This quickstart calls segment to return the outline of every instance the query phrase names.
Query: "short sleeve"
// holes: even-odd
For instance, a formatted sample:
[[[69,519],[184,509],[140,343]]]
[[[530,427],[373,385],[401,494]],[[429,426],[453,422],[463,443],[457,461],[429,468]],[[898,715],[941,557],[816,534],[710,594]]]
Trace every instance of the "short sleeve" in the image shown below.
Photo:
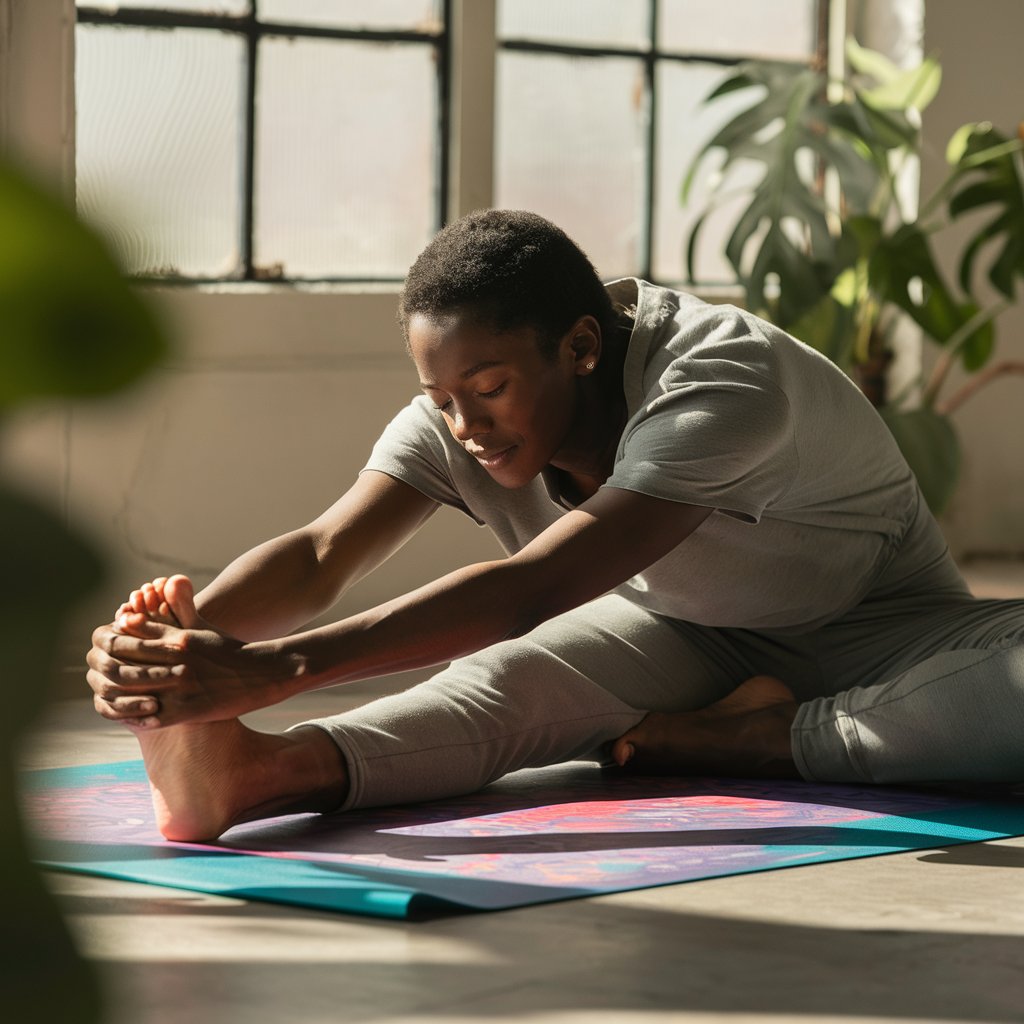
[[[694,373],[693,365],[668,372],[658,383],[657,392],[627,423],[615,466],[605,485],[681,502],[718,509],[755,524],[793,482],[798,467],[791,411],[786,395],[776,384],[749,368],[708,366],[709,360]]]
[[[452,460],[465,456],[454,447],[447,430],[427,399],[418,395],[394,417],[375,444],[363,471],[377,471],[409,484],[436,502],[456,508],[470,516],[480,525],[483,521],[467,504],[456,482],[458,471]]]

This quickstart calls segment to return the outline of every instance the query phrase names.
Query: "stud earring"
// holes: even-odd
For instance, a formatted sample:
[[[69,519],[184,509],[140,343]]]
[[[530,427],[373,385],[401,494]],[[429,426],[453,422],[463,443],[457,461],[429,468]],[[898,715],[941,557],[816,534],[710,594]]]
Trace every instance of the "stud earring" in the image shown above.
[[[596,367],[596,363],[595,361],[591,361],[586,364],[586,369],[591,370],[592,370]]]

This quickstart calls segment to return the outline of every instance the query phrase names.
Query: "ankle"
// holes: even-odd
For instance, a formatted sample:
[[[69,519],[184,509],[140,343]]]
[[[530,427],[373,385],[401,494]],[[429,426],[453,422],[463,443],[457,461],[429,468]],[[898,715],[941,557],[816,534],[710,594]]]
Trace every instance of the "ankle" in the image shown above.
[[[295,794],[295,800],[303,805],[295,810],[326,813],[339,809],[349,794],[349,780],[345,759],[340,749],[325,731],[314,726],[299,726],[280,737],[286,742],[281,749],[276,767],[281,773],[283,789]]]

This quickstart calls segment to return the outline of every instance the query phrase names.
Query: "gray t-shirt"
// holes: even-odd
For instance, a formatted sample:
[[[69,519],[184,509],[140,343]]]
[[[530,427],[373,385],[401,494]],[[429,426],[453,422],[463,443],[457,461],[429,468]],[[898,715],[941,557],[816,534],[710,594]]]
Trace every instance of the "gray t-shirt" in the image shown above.
[[[835,619],[859,603],[872,588],[890,590],[947,560],[946,546],[888,429],[855,385],[825,357],[753,315],[732,306],[708,304],[690,295],[627,279],[607,286],[614,299],[637,302],[623,373],[628,417],[606,485],[715,510],[687,540],[616,590],[633,602],[661,614],[706,625],[803,633]],[[420,395],[394,418],[375,446],[366,467],[407,482],[436,501],[456,507],[492,529],[507,553],[516,552],[572,507],[560,493],[557,474],[548,471],[521,489],[505,490],[452,438],[434,405]]]

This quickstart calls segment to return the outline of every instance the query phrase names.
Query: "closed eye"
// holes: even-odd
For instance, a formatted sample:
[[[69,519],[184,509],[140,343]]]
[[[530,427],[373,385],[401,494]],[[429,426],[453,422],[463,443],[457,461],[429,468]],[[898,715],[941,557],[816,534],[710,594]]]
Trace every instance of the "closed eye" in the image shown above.
[[[499,397],[506,390],[507,382],[504,382],[496,388],[487,392],[480,392],[477,397],[487,399],[491,399]],[[447,412],[453,404],[450,398],[445,402],[435,407],[439,412]]]

